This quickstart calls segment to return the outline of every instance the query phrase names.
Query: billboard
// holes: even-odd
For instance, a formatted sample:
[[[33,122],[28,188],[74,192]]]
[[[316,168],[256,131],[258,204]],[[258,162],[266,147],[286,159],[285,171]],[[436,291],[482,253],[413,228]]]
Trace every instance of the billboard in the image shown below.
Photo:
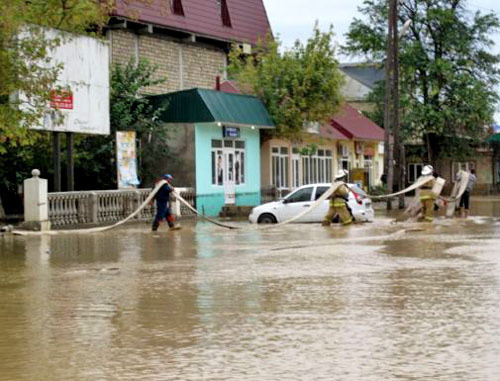
[[[62,64],[63,67],[59,74],[55,89],[51,91],[50,100],[47,105],[47,111],[38,126],[32,128],[39,130],[106,135],[110,133],[109,88],[109,46],[107,42],[91,37],[66,33],[49,28],[46,32],[46,39],[61,38],[62,43],[48,54],[51,60],[46,66],[51,67]]]
[[[131,188],[135,188],[140,183],[137,176],[137,166],[136,143],[136,135],[135,131],[117,131],[116,134],[117,166],[117,179],[118,189]]]

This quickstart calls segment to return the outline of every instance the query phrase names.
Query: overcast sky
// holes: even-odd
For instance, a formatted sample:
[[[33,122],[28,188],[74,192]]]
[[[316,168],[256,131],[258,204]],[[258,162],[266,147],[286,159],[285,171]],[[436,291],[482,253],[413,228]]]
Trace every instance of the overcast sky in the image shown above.
[[[354,17],[362,17],[357,9],[363,2],[363,0],[264,0],[264,2],[274,34],[279,36],[285,47],[292,46],[296,39],[305,40],[310,36],[314,24],[317,19],[321,29],[326,31],[331,23],[333,25],[336,36],[336,41],[342,45],[345,41],[345,35]],[[500,0],[470,0],[467,7],[473,12],[479,11],[484,13],[492,11],[500,16]],[[493,52],[500,53],[500,32],[493,36],[493,39],[497,42]],[[354,61],[358,61],[361,59],[343,57],[339,57],[340,62]],[[500,121],[500,104],[495,117],[498,124]]]
[[[282,41],[284,46],[291,46],[296,39],[306,40],[310,35],[315,21],[318,21],[322,30],[327,30],[328,26],[332,23],[337,40],[340,44],[345,42],[345,34],[348,30],[350,24],[354,17],[361,17],[357,9],[363,2],[363,0],[264,0],[269,19],[274,33],[279,35]],[[500,15],[500,0],[472,0],[468,2],[468,8],[473,11],[478,10],[482,12],[493,11]],[[500,34],[494,37],[497,42],[496,52],[500,52]]]

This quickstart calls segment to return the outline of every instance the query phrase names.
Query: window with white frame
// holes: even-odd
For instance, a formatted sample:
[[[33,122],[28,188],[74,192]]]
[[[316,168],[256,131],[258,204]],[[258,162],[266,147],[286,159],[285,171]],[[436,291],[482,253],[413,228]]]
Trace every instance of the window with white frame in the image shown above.
[[[318,149],[315,154],[302,157],[302,185],[317,183],[326,183],[332,181],[332,164],[333,166],[332,150]]]
[[[468,172],[470,172],[471,169],[475,169],[476,167],[475,162],[471,161],[467,162],[453,162],[452,165],[452,181],[455,182],[456,180],[456,174],[461,170]]]
[[[213,139],[211,143],[211,184],[217,186],[222,186],[226,182],[233,182],[237,185],[245,184],[246,157],[245,146],[245,142],[240,140],[229,140]]]
[[[276,186],[279,189],[288,189],[289,185],[288,177],[289,173],[289,151],[288,147],[271,147],[272,169],[272,185]]]
[[[292,186],[294,189],[299,187],[300,185],[300,171],[299,173],[300,165],[300,158],[299,149],[297,148],[293,148],[292,153]]]
[[[211,158],[212,178],[212,185],[216,185],[219,186],[223,185],[224,179],[224,159],[223,148],[222,140],[212,140]]]
[[[240,185],[245,184],[245,142],[243,141],[235,141],[235,179],[236,185]]]
[[[421,163],[409,163],[408,166],[408,181],[410,184],[415,182],[421,175],[422,170],[424,165]]]

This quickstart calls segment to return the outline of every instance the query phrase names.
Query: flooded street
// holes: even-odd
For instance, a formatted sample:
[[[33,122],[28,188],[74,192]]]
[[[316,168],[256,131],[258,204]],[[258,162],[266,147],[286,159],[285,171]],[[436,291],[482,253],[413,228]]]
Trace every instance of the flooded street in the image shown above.
[[[229,231],[204,223],[184,222],[182,231],[151,233],[147,224],[133,225],[106,233],[33,237],[4,236],[0,241],[0,380],[411,380],[499,380],[500,370],[500,222],[497,205],[485,209],[485,216],[459,220],[438,219],[434,224],[402,223],[392,224],[389,217],[378,217],[375,223],[347,227],[292,224],[274,229]]]

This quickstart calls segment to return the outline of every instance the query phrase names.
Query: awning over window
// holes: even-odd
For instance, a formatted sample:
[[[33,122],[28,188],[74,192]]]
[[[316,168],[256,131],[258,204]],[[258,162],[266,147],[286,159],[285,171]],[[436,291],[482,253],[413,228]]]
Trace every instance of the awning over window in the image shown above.
[[[166,123],[220,123],[226,125],[245,127],[265,128],[269,129],[275,127],[267,110],[261,101],[257,97],[247,95],[233,94],[212,90],[195,88],[188,90],[153,96],[150,97],[155,105],[159,106],[168,103],[166,111],[161,114],[160,119]]]

